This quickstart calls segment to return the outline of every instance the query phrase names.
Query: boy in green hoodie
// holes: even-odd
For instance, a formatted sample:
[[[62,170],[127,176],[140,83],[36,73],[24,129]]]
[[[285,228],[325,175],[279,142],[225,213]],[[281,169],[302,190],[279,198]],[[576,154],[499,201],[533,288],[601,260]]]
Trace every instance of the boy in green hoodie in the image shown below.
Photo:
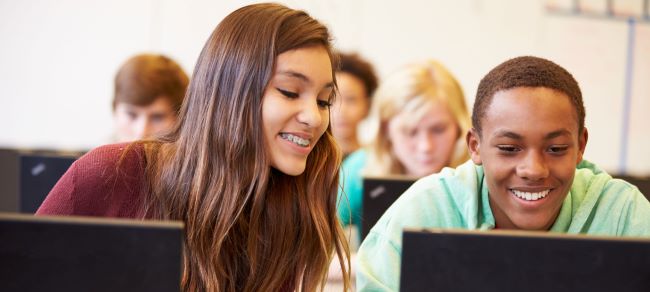
[[[544,59],[526,56],[508,60],[490,71],[480,82],[472,113],[473,128],[467,133],[466,140],[472,159],[455,169],[446,168],[439,173],[420,179],[388,210],[367,236],[358,253],[357,287],[359,291],[397,291],[399,286],[402,228],[407,227],[442,228],[539,230],[565,233],[628,236],[650,236],[650,203],[636,187],[621,180],[615,179],[582,158],[589,135],[584,125],[585,112],[580,89],[572,75],[559,65]]]

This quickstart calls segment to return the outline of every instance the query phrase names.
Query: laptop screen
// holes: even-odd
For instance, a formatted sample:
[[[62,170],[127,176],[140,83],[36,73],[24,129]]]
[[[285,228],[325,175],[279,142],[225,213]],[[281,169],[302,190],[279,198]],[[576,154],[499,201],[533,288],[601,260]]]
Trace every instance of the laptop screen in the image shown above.
[[[403,193],[414,183],[415,179],[407,177],[390,176],[392,177],[364,177],[363,182],[363,193],[361,235],[362,241],[383,214],[397,199]]]
[[[421,230],[405,229],[403,236],[403,243],[400,286],[400,291],[538,291],[542,292],[555,291],[650,291],[650,239],[617,238],[613,237],[595,237],[580,235],[568,235],[534,232],[435,230]]]
[[[27,215],[0,213],[0,291],[179,291],[181,275],[182,222],[162,222],[80,217],[38,217]]]

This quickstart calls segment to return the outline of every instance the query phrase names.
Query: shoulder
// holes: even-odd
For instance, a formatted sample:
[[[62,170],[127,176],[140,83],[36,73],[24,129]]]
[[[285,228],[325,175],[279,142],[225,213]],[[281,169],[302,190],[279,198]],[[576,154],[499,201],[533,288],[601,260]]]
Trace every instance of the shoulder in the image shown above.
[[[343,162],[343,167],[350,168],[356,168],[365,165],[367,158],[367,151],[364,149],[360,149],[350,154]]]
[[[571,191],[571,195],[574,217],[572,222],[580,222],[581,217],[590,218],[590,221],[585,218],[585,225],[595,232],[605,234],[625,234],[629,233],[650,234],[650,223],[645,223],[650,221],[650,204],[637,187],[623,180],[614,178],[605,172],[592,165],[594,167],[577,167]]]
[[[638,195],[642,196],[635,186],[621,179],[615,179],[592,163],[587,161],[583,161],[577,167],[572,185],[571,194],[583,200],[589,200],[596,197],[598,201],[618,201],[633,199]]]
[[[391,235],[382,234],[398,242],[402,238],[396,234],[401,233],[402,227],[460,227],[466,221],[466,217],[475,216],[480,195],[480,182],[482,178],[482,169],[470,161],[456,168],[446,168],[439,173],[430,175],[418,180],[387,210],[373,230],[379,233],[396,233]]]
[[[64,215],[77,215],[123,217],[131,217],[139,202],[139,196],[144,176],[144,154],[142,145],[136,144],[113,144],[96,148],[87,153],[77,160],[64,175],[50,192],[39,210],[39,214]]]
[[[143,166],[144,160],[144,150],[142,145],[134,143],[130,144],[124,143],[118,144],[111,144],[98,147],[85,154],[75,162],[75,167],[79,170],[102,170],[110,172],[111,169],[117,169],[118,167],[123,170],[127,170],[132,168],[135,166]]]
[[[440,172],[422,178],[416,181],[407,191],[403,196],[405,201],[414,201],[410,204],[421,205],[424,207],[431,206],[441,206],[440,202],[452,203],[449,201],[456,201],[460,202],[477,199],[480,192],[481,182],[483,178],[483,172],[482,167],[475,165],[471,160],[455,168],[446,167]],[[430,204],[423,205],[422,200],[430,201]]]

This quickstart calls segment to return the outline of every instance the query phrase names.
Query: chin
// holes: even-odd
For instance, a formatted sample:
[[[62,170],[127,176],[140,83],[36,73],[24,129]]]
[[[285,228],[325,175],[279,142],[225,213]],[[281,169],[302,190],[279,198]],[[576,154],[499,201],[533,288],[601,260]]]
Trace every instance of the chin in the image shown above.
[[[291,166],[285,165],[281,165],[277,166],[273,166],[273,168],[287,175],[292,176],[297,176],[303,174],[305,170],[305,165],[299,166],[294,166],[296,165]]]
[[[549,224],[547,220],[543,222],[541,220],[532,222],[528,221],[520,222],[522,224],[517,224],[515,225],[521,230],[534,231],[546,231],[548,230],[552,227],[553,223]]]

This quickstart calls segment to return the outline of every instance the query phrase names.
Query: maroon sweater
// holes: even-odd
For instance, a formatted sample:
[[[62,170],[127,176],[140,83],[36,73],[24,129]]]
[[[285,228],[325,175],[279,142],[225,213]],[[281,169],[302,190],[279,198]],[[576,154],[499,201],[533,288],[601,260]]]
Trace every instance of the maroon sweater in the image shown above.
[[[139,144],[132,147],[126,152],[128,144],[114,144],[99,147],[89,152],[77,160],[67,171],[50,192],[36,213],[38,215],[67,215],[113,217],[134,218],[142,218],[142,207],[144,194],[142,192],[145,162],[143,147]]]
[[[142,207],[144,195],[142,191],[145,163],[143,147],[139,144],[133,147],[123,156],[128,144],[113,144],[99,147],[89,152],[77,160],[56,184],[38,210],[36,215],[66,215],[112,217],[133,218],[142,218]],[[287,281],[281,291],[294,291],[292,281]]]

